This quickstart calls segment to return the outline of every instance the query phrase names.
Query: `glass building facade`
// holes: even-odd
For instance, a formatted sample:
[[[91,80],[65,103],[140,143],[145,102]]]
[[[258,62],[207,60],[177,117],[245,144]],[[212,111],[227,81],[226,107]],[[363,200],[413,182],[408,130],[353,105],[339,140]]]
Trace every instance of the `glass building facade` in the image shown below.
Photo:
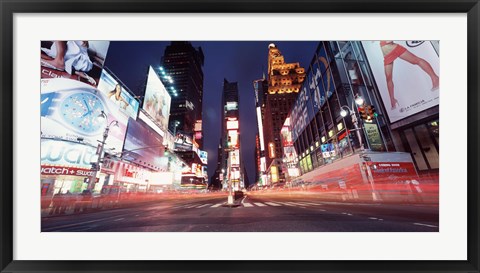
[[[405,118],[391,121],[392,117],[387,112],[385,107],[390,107],[389,98],[381,96],[378,84],[384,81],[381,77],[375,76],[368,58],[368,54],[361,41],[323,41],[319,44],[310,64],[307,68],[306,78],[295,102],[283,127],[290,132],[296,154],[295,160],[290,156],[284,156],[283,161],[289,166],[295,164],[299,170],[299,175],[303,175],[319,167],[352,155],[364,149],[374,152],[406,152],[410,153],[418,173],[427,172],[438,172],[439,166],[439,105],[433,105],[418,113],[406,114],[404,108],[399,111]],[[364,104],[373,106],[377,114],[371,122],[361,119],[359,106],[354,103],[357,96],[363,98]],[[424,52],[430,51],[430,43],[424,43]],[[420,89],[411,89],[421,96],[425,96]],[[342,110],[348,110],[348,114],[344,118],[340,114]],[[400,78],[410,75],[404,71],[400,71]],[[352,111],[357,120],[358,131],[352,116]],[[376,66],[381,65],[383,71],[383,58],[381,63]],[[409,41],[403,41],[407,46]]]
[[[361,144],[366,149],[374,151],[394,151],[395,147],[393,143],[387,120],[383,114],[379,99],[376,94],[373,78],[360,42],[352,41],[325,41],[320,43],[307,70],[307,75],[297,99],[290,113],[292,137],[297,156],[298,166],[302,175],[318,167],[350,155],[361,149]],[[354,101],[356,96],[361,96],[364,100],[366,105],[374,106],[378,115],[371,123],[367,123],[360,119],[359,111]],[[350,111],[353,111],[358,120],[359,134],[355,130]],[[349,109],[349,113],[345,118],[340,115],[341,109]]]

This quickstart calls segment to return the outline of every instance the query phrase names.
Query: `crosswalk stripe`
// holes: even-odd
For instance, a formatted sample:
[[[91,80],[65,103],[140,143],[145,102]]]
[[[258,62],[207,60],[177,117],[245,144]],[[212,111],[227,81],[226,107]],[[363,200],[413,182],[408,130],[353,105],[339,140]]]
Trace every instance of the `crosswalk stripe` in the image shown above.
[[[307,202],[302,202],[302,203],[310,205],[319,206],[323,205],[321,204]]]
[[[246,207],[253,207],[253,205],[249,203],[243,203],[243,206]]]
[[[211,206],[211,208],[215,208],[220,206],[223,204],[221,203]]]
[[[206,204],[196,207],[198,208],[201,208],[206,206],[213,205],[210,203]]]
[[[200,205],[201,204],[193,204],[195,205],[190,205],[184,207],[186,208],[194,208]]]
[[[278,203],[288,206],[295,206],[297,205],[293,205],[285,202],[278,202]]]
[[[281,206],[283,205],[271,202],[264,202],[267,204],[273,206]]]
[[[261,203],[255,203],[257,202],[253,203],[258,206],[262,206],[260,207],[267,206],[265,204]]]
[[[286,202],[295,206],[304,206],[302,204],[293,202]]]

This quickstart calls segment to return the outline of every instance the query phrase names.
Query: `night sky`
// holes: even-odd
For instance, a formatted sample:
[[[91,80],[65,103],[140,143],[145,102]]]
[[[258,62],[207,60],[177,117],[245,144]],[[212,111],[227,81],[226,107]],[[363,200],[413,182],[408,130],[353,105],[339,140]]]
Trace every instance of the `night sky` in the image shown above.
[[[205,56],[205,61],[203,69],[204,77],[203,118],[204,150],[208,151],[208,172],[209,180],[215,171],[217,160],[217,150],[221,133],[220,128],[221,100],[224,77],[230,82],[238,82],[241,142],[241,150],[250,183],[254,183],[255,173],[255,163],[254,159],[256,130],[257,126],[253,85],[254,80],[262,78],[263,72],[267,73],[268,46],[271,42],[275,43],[285,58],[285,62],[299,62],[301,66],[307,69],[319,42],[267,41],[246,41],[232,42],[210,41],[206,42],[193,40],[192,44],[195,48],[201,46]],[[149,65],[160,66],[165,47],[171,42],[115,41],[110,43],[105,64],[131,91],[138,95],[143,95]]]

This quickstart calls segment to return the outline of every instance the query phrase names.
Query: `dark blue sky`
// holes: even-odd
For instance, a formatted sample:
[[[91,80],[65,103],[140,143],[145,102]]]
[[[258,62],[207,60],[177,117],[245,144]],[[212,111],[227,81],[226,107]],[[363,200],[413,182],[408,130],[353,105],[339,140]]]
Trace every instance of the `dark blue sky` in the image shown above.
[[[208,174],[210,179],[216,169],[217,151],[220,135],[221,96],[224,77],[230,82],[238,82],[239,96],[241,143],[241,150],[250,183],[254,183],[255,169],[254,153],[255,149],[255,136],[257,127],[253,86],[253,81],[262,78],[264,70],[266,74],[268,55],[268,44],[275,43],[284,56],[286,62],[300,62],[301,66],[307,69],[319,42],[269,41],[230,41],[226,42],[220,41],[193,41],[192,46],[197,47],[202,47],[205,57],[205,61],[203,69],[204,77],[203,120],[204,142],[204,148],[208,153]],[[110,45],[105,64],[136,94],[142,94],[149,65],[155,66],[160,64],[165,48],[170,42],[136,41],[113,41]]]

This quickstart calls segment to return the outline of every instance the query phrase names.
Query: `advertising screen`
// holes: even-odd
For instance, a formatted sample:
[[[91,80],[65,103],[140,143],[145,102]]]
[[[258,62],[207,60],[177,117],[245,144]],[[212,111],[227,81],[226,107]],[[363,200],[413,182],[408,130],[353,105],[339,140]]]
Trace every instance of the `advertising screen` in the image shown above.
[[[389,118],[392,123],[400,120],[435,106],[439,104],[439,55],[430,41],[362,41],[363,46],[370,65],[383,102]],[[412,64],[416,61],[419,65]]]
[[[127,133],[124,148],[124,158],[132,159],[139,164],[154,169],[161,170],[165,170],[168,164],[168,159],[163,157],[163,138],[154,131],[150,129],[148,125],[141,120],[134,120],[133,118],[129,118]]]
[[[322,154],[324,158],[328,158],[336,155],[335,148],[333,144],[329,143],[327,144],[322,144],[321,147]]]
[[[184,151],[192,151],[193,147],[192,135],[187,133],[181,132],[177,132],[174,142],[174,148],[175,150]]]
[[[227,130],[237,129],[239,128],[238,124],[240,123],[236,120],[234,121],[227,121]]]
[[[73,141],[96,147],[103,138],[104,132],[107,126],[111,125],[104,147],[105,152],[112,149],[116,152],[122,150],[124,140],[127,127],[128,117],[106,98],[106,96],[95,88],[82,82],[69,79],[59,79],[41,79],[41,86],[40,110],[41,114],[41,137],[51,139]],[[113,126],[114,121],[118,121],[118,126]]]
[[[170,112],[171,98],[167,91],[164,85],[152,67],[149,67],[149,71],[148,76],[145,93],[145,96],[143,105],[143,109],[158,123],[163,130],[167,130]]]
[[[202,164],[208,164],[208,153],[205,151],[199,150],[199,156],[202,162]]]
[[[240,163],[240,159],[239,150],[235,150],[230,152],[229,151],[230,157],[230,162],[231,166],[238,166]]]
[[[120,110],[132,118],[136,119],[138,113],[139,107],[139,102],[127,91],[126,87],[122,85],[114,78],[113,73],[109,72],[105,69],[103,69],[101,75],[100,80],[97,88],[107,96],[112,102],[118,106]]]
[[[237,146],[238,142],[238,131],[236,130],[230,130],[228,131],[228,135],[230,138],[230,146],[234,147]]]
[[[41,68],[41,79],[52,78],[65,78],[80,81],[95,87],[98,85],[104,63],[110,42],[108,41],[41,41],[41,58],[40,62]]]

